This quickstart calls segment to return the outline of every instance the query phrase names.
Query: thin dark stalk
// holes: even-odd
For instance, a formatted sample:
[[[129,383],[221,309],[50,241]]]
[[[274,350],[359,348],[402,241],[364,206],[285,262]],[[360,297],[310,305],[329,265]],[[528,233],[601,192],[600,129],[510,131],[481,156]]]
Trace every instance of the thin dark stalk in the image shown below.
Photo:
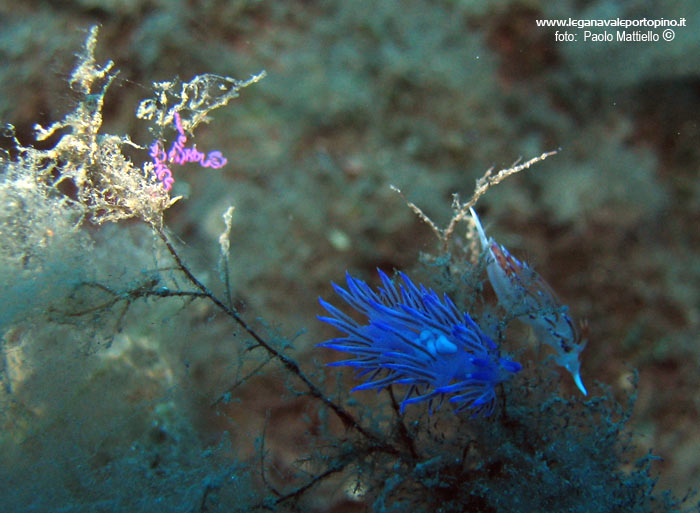
[[[278,508],[274,507],[286,501],[302,496],[301,495],[313,486],[331,475],[341,471],[347,466],[347,463],[341,463],[331,467],[309,480],[308,482],[292,491],[279,497],[273,502],[260,504],[254,509],[264,509],[274,511]]]
[[[266,432],[269,420],[270,415],[268,410],[263,428],[262,435],[260,441],[260,473],[263,485],[274,493],[277,497],[281,497],[282,495],[276,488],[269,483],[266,477],[265,468],[265,442]]]
[[[303,382],[311,396],[319,400],[334,412],[346,428],[355,430],[374,445],[377,449],[390,454],[398,454],[398,450],[361,426],[355,417],[341,406],[330,399],[306,376],[295,361],[276,349],[260,335],[233,309],[223,302],[206,287],[202,282],[197,279],[185,264],[162,228],[153,225],[153,228],[163,241],[167,249],[174,259],[178,267],[192,284],[201,291],[202,295],[212,301],[216,306],[230,317],[264,349],[272,356],[281,362],[285,368]]]
[[[399,406],[394,394],[392,386],[388,386],[388,390],[393,408],[396,416],[399,434],[404,444],[408,449],[411,455],[414,459],[418,459],[418,454],[413,440],[410,435],[401,415]]]

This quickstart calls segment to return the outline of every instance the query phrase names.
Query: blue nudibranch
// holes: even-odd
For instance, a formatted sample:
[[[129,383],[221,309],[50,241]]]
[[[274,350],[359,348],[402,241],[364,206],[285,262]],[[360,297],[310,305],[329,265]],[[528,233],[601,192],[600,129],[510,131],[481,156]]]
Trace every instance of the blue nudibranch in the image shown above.
[[[393,384],[407,385],[408,389],[401,404],[402,414],[407,404],[428,401],[432,412],[432,400],[450,395],[449,402],[458,404],[457,411],[469,408],[475,416],[488,416],[494,411],[496,399],[495,387],[510,378],[522,368],[519,363],[500,356],[497,345],[483,332],[467,313],[461,313],[446,294],[441,299],[434,291],[423,286],[418,287],[403,273],[399,273],[404,283],[397,288],[386,274],[378,270],[383,286],[376,292],[364,282],[346,273],[348,291],[333,283],[336,293],[355,310],[367,318],[367,324],[361,324],[321,298],[320,303],[330,315],[317,317],[345,333],[345,337],[328,340],[318,345],[354,355],[352,359],[331,363],[332,366],[349,366],[359,369],[358,376],[367,380],[352,390],[381,389]]]

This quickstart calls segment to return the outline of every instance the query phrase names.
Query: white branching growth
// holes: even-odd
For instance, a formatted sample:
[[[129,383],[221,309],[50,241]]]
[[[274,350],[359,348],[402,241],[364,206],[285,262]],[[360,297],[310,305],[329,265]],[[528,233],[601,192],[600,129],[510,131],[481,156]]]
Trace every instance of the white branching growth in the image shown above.
[[[225,213],[222,216],[226,227],[219,237],[220,252],[219,265],[219,269],[220,277],[225,287],[226,297],[229,307],[232,307],[232,298],[230,284],[230,272],[229,268],[230,256],[230,234],[232,226],[232,218],[235,207],[229,206]]]
[[[73,111],[47,127],[35,124],[36,138],[40,142],[60,134],[58,142],[50,149],[44,150],[22,146],[13,135],[12,126],[6,129],[13,138],[17,157],[11,158],[0,155],[0,164],[18,170],[26,170],[28,177],[46,190],[46,194],[58,197],[80,213],[76,226],[86,219],[97,224],[137,217],[156,228],[162,227],[164,211],[178,201],[179,197],[172,198],[157,179],[153,164],[144,153],[146,162],[139,168],[125,156],[122,150],[126,146],[147,149],[132,142],[128,136],[101,133],[103,119],[102,110],[107,90],[118,74],[111,60],[101,66],[95,61],[98,27],[94,25],[90,30],[69,81],[70,86],[80,97]],[[241,89],[260,80],[265,74],[264,70],[245,81],[208,74],[200,75],[185,83],[177,81],[154,83],[155,98],[142,101],[138,110],[138,117],[150,120],[155,132],[162,132],[164,126],[172,124],[175,113],[184,110],[187,115],[182,117],[182,128],[191,131],[198,123],[208,120],[208,113],[237,97]],[[75,190],[75,194],[67,195],[64,190]]]
[[[144,100],[138,106],[136,115],[140,119],[151,120],[156,127],[161,128],[173,125],[175,113],[181,113],[182,126],[185,131],[190,132],[200,123],[209,121],[208,113],[215,109],[226,105],[240,95],[240,90],[261,80],[267,75],[264,70],[245,80],[238,80],[234,78],[210,74],[197,75],[190,82],[182,82],[176,80],[153,83],[155,98]]]
[[[452,209],[454,214],[447,226],[441,229],[415,203],[408,201],[399,188],[393,185],[389,186],[402,197],[412,211],[424,222],[429,226],[441,243],[443,251],[447,251],[450,240],[458,223],[466,218],[470,224],[467,237],[472,245],[477,244],[477,239],[474,233],[474,227],[469,211],[486,192],[490,188],[498,184],[510,176],[528,168],[535,164],[557,153],[556,151],[550,151],[520,164],[516,161],[511,167],[501,170],[494,174],[492,167],[481,177],[477,179],[474,193],[469,201],[461,203],[458,194],[453,194]],[[478,254],[478,244],[472,248],[471,254]]]
[[[154,225],[161,225],[163,212],[178,199],[171,199],[156,180],[148,165],[142,169],[135,166],[122,152],[124,145],[142,149],[128,137],[101,133],[103,119],[102,112],[105,94],[117,75],[112,60],[101,66],[96,64],[94,52],[97,40],[98,27],[91,28],[69,82],[70,87],[80,96],[75,108],[62,119],[46,127],[35,125],[36,139],[42,141],[60,134],[60,139],[52,148],[44,150],[22,145],[15,138],[14,143],[18,155],[11,164],[20,167],[51,195],[59,197],[81,213],[76,225],[87,219],[96,224],[136,217]],[[64,194],[66,189],[75,189],[75,195]]]

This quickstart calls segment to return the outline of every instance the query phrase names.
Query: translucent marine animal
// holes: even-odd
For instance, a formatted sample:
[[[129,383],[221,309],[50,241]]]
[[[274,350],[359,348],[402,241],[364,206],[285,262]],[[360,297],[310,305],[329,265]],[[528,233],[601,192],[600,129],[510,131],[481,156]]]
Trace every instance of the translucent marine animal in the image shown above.
[[[580,354],[586,346],[587,340],[583,338],[569,314],[567,306],[561,304],[555,293],[543,278],[525,263],[518,260],[509,253],[506,248],[487,237],[475,211],[470,209],[481,241],[482,249],[487,252],[487,274],[500,303],[505,310],[533,328],[538,339],[554,348],[556,352],[555,362],[570,371],[576,385],[583,394],[588,395],[580,376]],[[585,324],[582,327],[585,333],[587,329]]]
[[[352,390],[382,389],[393,384],[407,385],[408,389],[401,403],[401,413],[408,404],[428,401],[432,413],[432,400],[439,397],[441,403],[445,396],[450,396],[449,402],[458,404],[457,411],[469,408],[475,416],[488,416],[493,412],[496,400],[495,387],[510,378],[522,368],[519,363],[500,357],[495,343],[485,335],[467,313],[461,313],[446,294],[441,299],[434,291],[423,286],[417,287],[404,273],[399,273],[404,283],[397,287],[386,274],[378,270],[383,286],[375,291],[364,282],[346,273],[348,291],[333,283],[336,292],[349,306],[367,318],[366,323],[358,322],[321,298],[320,303],[331,316],[319,316],[319,320],[327,323],[345,333],[345,337],[328,340],[318,345],[354,355],[352,359],[331,363],[330,366],[349,366],[359,370],[358,377],[364,377],[366,381]]]

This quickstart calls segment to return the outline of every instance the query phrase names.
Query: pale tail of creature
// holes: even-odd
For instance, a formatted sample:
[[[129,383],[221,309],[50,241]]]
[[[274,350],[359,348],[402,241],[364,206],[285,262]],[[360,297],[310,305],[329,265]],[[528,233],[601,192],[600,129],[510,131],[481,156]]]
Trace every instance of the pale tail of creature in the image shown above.
[[[568,313],[568,307],[561,304],[556,294],[544,279],[524,262],[521,262],[510,254],[507,249],[487,236],[475,211],[470,209],[480,238],[483,251],[487,251],[487,274],[500,303],[506,311],[532,327],[538,339],[554,348],[556,352],[555,362],[570,371],[576,385],[583,394],[587,396],[587,391],[581,380],[579,355],[585,347],[587,342]],[[583,323],[582,330],[587,335],[587,326]]]

